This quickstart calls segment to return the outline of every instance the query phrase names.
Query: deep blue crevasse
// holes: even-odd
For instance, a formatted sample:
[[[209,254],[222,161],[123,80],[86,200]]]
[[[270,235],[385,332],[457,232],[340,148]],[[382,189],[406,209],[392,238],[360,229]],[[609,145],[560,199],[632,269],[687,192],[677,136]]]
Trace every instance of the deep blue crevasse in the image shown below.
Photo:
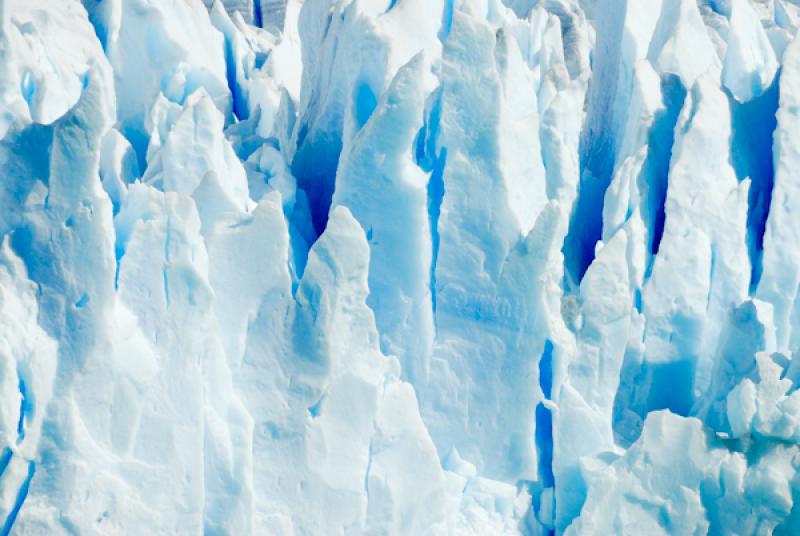
[[[747,230],[747,243],[751,266],[751,276],[750,285],[751,293],[756,287],[761,277],[762,267],[763,241],[771,202],[774,183],[773,136],[777,123],[776,115],[779,103],[779,92],[780,70],[770,86],[763,94],[747,102],[741,103],[729,95],[732,122],[731,161],[736,173],[737,179],[741,181],[749,177],[751,181],[748,199]]]
[[[645,166],[648,183],[643,190],[647,192],[647,199],[648,219],[651,225],[650,250],[653,257],[658,253],[664,230],[665,220],[665,205],[672,152],[674,141],[674,133],[680,112],[683,107],[687,93],[686,89],[678,76],[668,74],[662,75],[661,82],[662,101],[664,108],[657,113],[648,137],[648,154]]]

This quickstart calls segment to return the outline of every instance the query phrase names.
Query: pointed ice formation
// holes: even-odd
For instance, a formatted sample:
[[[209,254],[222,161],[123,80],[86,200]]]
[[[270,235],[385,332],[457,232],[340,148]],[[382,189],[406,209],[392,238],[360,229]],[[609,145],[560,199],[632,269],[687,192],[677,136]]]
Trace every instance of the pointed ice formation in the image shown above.
[[[794,534],[800,531],[800,311],[800,228],[794,219],[800,9],[789,0],[661,0],[657,1],[531,0],[214,0],[0,0],[0,534]]]

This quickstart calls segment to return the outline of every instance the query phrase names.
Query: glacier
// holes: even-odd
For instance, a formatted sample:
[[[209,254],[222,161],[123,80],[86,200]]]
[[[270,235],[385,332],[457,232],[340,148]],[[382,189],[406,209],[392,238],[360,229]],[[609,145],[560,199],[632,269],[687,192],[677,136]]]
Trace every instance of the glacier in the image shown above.
[[[800,1],[782,0],[0,0],[0,535],[191,534],[224,535],[800,535],[800,220],[800,178]]]

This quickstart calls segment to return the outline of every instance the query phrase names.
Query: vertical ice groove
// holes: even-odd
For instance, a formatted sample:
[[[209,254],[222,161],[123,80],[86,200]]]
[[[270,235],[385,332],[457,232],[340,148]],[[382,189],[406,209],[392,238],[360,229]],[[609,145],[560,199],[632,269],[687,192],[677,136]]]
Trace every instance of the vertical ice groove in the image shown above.
[[[623,64],[623,41],[625,33],[625,17],[619,15],[625,12],[626,4],[625,0],[615,0],[612,8],[600,10],[595,24],[597,35],[592,67],[592,76],[587,96],[588,114],[584,122],[580,145],[581,176],[577,199],[572,214],[569,231],[564,241],[565,272],[577,286],[595,255],[595,245],[602,235],[603,197],[613,175],[620,126],[624,121],[624,107],[620,110],[616,103],[625,93],[625,70],[633,66]]]
[[[750,185],[748,200],[747,227],[748,252],[752,268],[750,283],[751,293],[756,289],[763,269],[762,264],[764,235],[774,186],[773,135],[777,125],[776,118],[780,96],[780,70],[772,82],[762,94],[744,103],[740,102],[735,97],[730,98],[732,129],[733,133],[731,155],[733,166],[739,180],[749,179]]]
[[[648,179],[649,183],[646,189],[649,196],[648,208],[650,236],[650,249],[651,255],[648,267],[648,276],[652,266],[652,261],[658,253],[664,230],[666,193],[667,193],[669,172],[674,140],[674,133],[678,118],[686,97],[686,91],[681,82],[676,76],[667,74],[661,76],[661,83],[662,101],[665,107],[656,116],[648,141],[649,148],[647,165],[650,172]]]
[[[453,20],[453,16],[455,8],[455,0],[444,0],[444,8],[442,14],[442,19],[441,28],[438,33],[438,38],[443,42],[446,40],[452,28]]]
[[[553,487],[554,479],[552,467],[553,445],[551,409],[545,406],[543,401],[536,406],[536,440],[539,453],[539,474],[543,487]],[[553,345],[550,340],[546,340],[543,352],[539,360],[539,380],[544,400],[550,400],[552,395],[552,384],[553,378],[552,361]]]
[[[237,74],[237,59],[234,55],[234,48],[236,45],[232,42],[236,37],[235,33],[221,29],[224,38],[225,72],[228,89],[231,95],[234,115],[240,119],[246,119],[247,115],[243,101],[244,96],[240,94],[241,90],[238,85]],[[212,5],[214,10],[211,14],[212,20],[219,29],[220,24],[218,20],[223,17],[220,12],[222,8],[220,2],[216,2]],[[224,22],[231,23],[230,19]],[[257,6],[258,0],[253,4]],[[256,17],[257,20],[261,17]]]
[[[264,19],[262,9],[262,0],[252,0],[253,22],[255,26],[260,27],[264,27]]]
[[[0,478],[4,474],[10,463],[13,456],[13,452],[10,447],[5,447],[0,458]]]
[[[26,421],[30,418],[28,414],[31,409],[31,404],[30,395],[26,387],[25,382],[21,375],[18,372],[19,378],[19,388],[20,398],[19,417],[17,427],[17,445],[25,439],[25,428],[27,423]]]
[[[430,289],[432,304],[432,309],[435,319],[436,307],[436,268],[438,257],[440,244],[439,221],[443,200],[446,193],[443,178],[444,170],[447,163],[447,148],[443,147],[435,158],[434,164],[431,172],[427,188],[429,221],[431,230],[432,252],[430,268]]]
[[[441,85],[431,92],[427,99],[423,125],[420,130],[416,139],[415,156],[415,163],[428,174],[428,180],[426,188],[427,199],[426,203],[431,240],[431,260],[429,272],[429,290],[435,331],[436,305],[437,300],[436,291],[436,265],[438,258],[440,240],[439,229],[439,219],[441,212],[441,208],[445,193],[443,177],[447,156],[447,147],[438,148],[438,141],[441,117],[442,98],[442,89]]]
[[[29,492],[30,485],[35,473],[36,467],[35,463],[32,461],[27,463],[27,474],[17,494],[11,510],[8,514],[0,531],[0,535],[5,536],[10,535],[20,511],[24,504]]]

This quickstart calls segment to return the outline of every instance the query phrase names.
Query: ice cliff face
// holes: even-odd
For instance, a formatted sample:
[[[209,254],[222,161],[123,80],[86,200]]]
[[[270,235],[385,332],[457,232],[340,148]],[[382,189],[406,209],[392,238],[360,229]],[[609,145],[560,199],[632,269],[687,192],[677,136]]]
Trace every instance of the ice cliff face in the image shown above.
[[[792,0],[422,0],[0,0],[0,534],[406,534],[800,534],[800,286],[800,37],[800,4]]]

